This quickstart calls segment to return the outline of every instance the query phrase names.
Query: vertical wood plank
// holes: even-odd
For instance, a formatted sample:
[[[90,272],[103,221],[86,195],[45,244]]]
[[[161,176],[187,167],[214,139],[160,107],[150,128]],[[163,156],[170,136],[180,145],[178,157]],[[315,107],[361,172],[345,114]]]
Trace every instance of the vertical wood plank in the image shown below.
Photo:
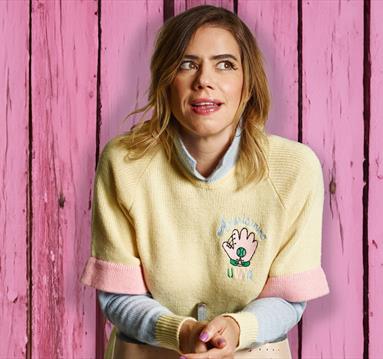
[[[381,218],[383,211],[383,149],[381,136],[383,132],[383,104],[381,99],[383,87],[383,29],[382,25],[383,11],[383,1],[372,0],[371,3],[370,51],[371,69],[370,128],[369,155],[370,159],[369,178],[368,230],[369,236],[369,319],[370,324],[369,333],[369,350],[370,358],[383,358],[383,347],[381,337],[382,333],[383,313],[383,245],[382,241],[383,235],[383,228]]]
[[[0,358],[20,358],[25,357],[27,352],[28,288],[27,257],[28,222],[28,202],[29,189],[28,185],[29,163],[28,136],[29,122],[29,4],[26,0],[17,2],[1,1],[0,6],[0,39],[2,46],[0,53],[0,82],[1,86],[0,105],[1,118],[0,123],[0,171],[1,175],[0,186],[0,226],[1,230],[0,247]]]
[[[226,8],[228,10],[233,11],[234,9],[234,1],[232,0],[174,0],[174,4],[175,14],[176,15],[186,10],[197,6],[204,5],[212,5],[214,6]]]
[[[323,228],[322,263],[329,281],[330,295],[318,299],[306,309],[303,325],[302,358],[363,358],[363,274],[362,237],[363,207],[362,200],[363,176],[363,1],[340,2],[330,1],[304,1],[302,5],[303,24],[303,142],[308,144],[317,154],[322,161],[325,185],[325,198]]]
[[[297,60],[298,56],[297,51],[297,2],[293,0],[278,0],[274,1],[239,1],[238,6],[238,15],[244,20],[255,36],[258,45],[263,53],[265,61],[265,68],[270,86],[271,96],[271,108],[269,118],[266,126],[268,131],[294,140],[298,140],[298,65]]]
[[[32,278],[33,282],[32,301],[33,310],[32,327],[32,358],[93,358],[95,350],[95,292],[80,284],[80,277],[90,250],[90,205],[92,180],[95,168],[96,99],[97,43],[97,1],[78,2],[74,1],[41,1],[33,0],[32,5],[32,113],[33,124],[32,199],[33,216],[32,233]]]
[[[100,87],[101,95],[101,107],[100,152],[109,139],[127,130],[139,120],[140,115],[131,116],[127,121],[123,121],[127,114],[147,103],[148,96],[147,92],[150,78],[150,59],[153,49],[155,36],[163,23],[163,0],[131,0],[126,2],[102,1],[101,29],[102,33],[101,46],[101,83]],[[107,320],[105,328],[98,329],[104,331],[104,337],[107,342],[112,326]],[[104,322],[97,324],[100,328]]]
[[[264,63],[270,87],[271,97],[271,105],[269,117],[266,127],[267,131],[294,140],[298,140],[298,80],[297,27],[298,20],[297,15],[297,1],[275,0],[277,1],[238,1],[238,14],[253,33],[258,45],[264,56]],[[289,331],[289,341],[293,358],[298,358],[298,326]]]
[[[147,90],[149,85],[150,71],[150,59],[154,44],[155,35],[163,23],[163,0],[151,0],[145,1],[135,0],[124,2],[102,2],[102,19],[101,78],[101,108],[102,122],[100,144],[101,149],[106,141],[112,137],[128,129],[139,119],[139,115],[133,116],[126,124],[123,120],[128,113],[147,103]]]

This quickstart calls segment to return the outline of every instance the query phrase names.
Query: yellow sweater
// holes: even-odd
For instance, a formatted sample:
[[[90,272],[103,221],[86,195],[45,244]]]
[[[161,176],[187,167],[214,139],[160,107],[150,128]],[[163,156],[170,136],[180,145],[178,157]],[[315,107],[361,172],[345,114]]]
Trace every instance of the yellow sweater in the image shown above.
[[[191,176],[183,166],[174,162],[169,163],[162,148],[137,160],[124,159],[127,150],[118,145],[119,136],[108,141],[101,154],[94,185],[92,221],[92,254],[87,263],[82,279],[83,283],[105,291],[116,293],[142,294],[149,291],[155,299],[175,314],[160,316],[156,328],[156,339],[166,348],[179,350],[178,336],[181,325],[186,319],[195,317],[198,303],[206,303],[208,321],[218,315],[229,315],[237,321],[240,327],[240,342],[237,350],[247,347],[256,340],[257,322],[253,313],[238,312],[255,298],[276,296],[291,301],[304,301],[327,294],[329,290],[325,275],[321,267],[321,246],[324,187],[320,161],[313,151],[306,145],[274,135],[269,135],[270,149],[267,158],[271,175],[261,183],[248,185],[237,192],[234,167],[226,176],[212,183],[206,183]]]

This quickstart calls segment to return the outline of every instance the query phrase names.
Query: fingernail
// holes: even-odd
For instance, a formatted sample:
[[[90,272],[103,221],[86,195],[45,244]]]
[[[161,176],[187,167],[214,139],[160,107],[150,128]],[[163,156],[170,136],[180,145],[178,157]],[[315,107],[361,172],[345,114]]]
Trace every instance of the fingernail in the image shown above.
[[[208,333],[204,332],[202,332],[199,337],[200,339],[201,340],[205,342],[208,338]]]

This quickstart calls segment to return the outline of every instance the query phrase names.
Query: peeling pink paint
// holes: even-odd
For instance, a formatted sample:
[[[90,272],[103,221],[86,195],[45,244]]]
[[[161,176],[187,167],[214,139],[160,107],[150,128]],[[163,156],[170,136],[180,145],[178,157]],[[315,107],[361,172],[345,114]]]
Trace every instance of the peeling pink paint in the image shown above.
[[[112,324],[96,320],[97,315],[95,291],[82,285],[79,279],[90,252],[90,228],[92,191],[96,154],[111,137],[124,131],[136,118],[127,123],[121,121],[127,113],[144,104],[149,78],[149,63],[155,35],[163,21],[163,0],[101,1],[101,40],[98,25],[98,1],[32,1],[31,14],[28,1],[0,1],[1,37],[3,48],[0,55],[0,82],[4,91],[0,101],[3,116],[0,122],[1,175],[0,226],[2,230],[0,258],[0,358],[94,358],[100,355],[104,345],[96,340],[107,340]],[[299,103],[302,111],[302,141],[310,146],[321,160],[326,187],[323,226],[322,262],[332,293],[309,304],[302,321],[302,358],[363,358],[363,286],[368,285],[368,332],[369,358],[382,358],[381,327],[383,320],[383,256],[381,216],[383,212],[383,150],[380,137],[383,132],[382,70],[383,64],[383,1],[371,0],[370,45],[371,79],[369,151],[368,204],[363,204],[363,191],[366,185],[363,175],[364,147],[364,116],[363,97],[364,1],[302,1],[302,18],[298,16],[298,1],[292,0],[256,1],[238,0],[238,13],[254,33],[264,55],[272,96],[272,106],[267,127],[269,131],[298,141]],[[190,7],[208,3],[234,10],[235,1],[231,0],[174,0],[174,10],[176,14]],[[297,327],[288,334],[294,357],[298,357],[299,339]],[[368,242],[368,283],[363,282],[363,240]],[[298,24],[302,26],[301,70],[298,61]],[[363,238],[363,218],[368,215],[368,238]],[[100,50],[100,89],[97,83],[99,39],[102,46]],[[31,75],[29,67],[29,36],[31,40]],[[32,104],[31,124],[28,116],[30,100]],[[32,34],[29,27],[29,15],[32,19]],[[97,117],[102,121],[97,129]]]
[[[29,32],[28,26],[29,18],[28,4],[21,2],[12,3],[3,1],[0,4],[0,38],[2,46],[0,53],[0,84],[2,92],[0,98],[1,117],[0,124],[0,240],[0,358],[17,358],[23,356],[26,351],[25,337],[27,330],[28,302],[27,240],[29,211],[27,203],[28,189],[28,107],[29,97],[28,92],[29,80],[26,74],[28,67],[29,56],[27,47]]]

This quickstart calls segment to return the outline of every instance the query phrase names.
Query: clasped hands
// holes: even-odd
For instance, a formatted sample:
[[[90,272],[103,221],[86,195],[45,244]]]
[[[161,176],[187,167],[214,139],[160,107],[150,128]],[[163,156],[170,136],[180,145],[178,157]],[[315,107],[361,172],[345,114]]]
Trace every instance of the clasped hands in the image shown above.
[[[237,323],[233,318],[226,316],[218,316],[209,322],[207,321],[198,321],[188,320],[184,322],[181,328],[179,336],[180,346],[180,350],[183,354],[179,358],[186,359],[234,359],[234,354],[239,342],[240,329]]]

